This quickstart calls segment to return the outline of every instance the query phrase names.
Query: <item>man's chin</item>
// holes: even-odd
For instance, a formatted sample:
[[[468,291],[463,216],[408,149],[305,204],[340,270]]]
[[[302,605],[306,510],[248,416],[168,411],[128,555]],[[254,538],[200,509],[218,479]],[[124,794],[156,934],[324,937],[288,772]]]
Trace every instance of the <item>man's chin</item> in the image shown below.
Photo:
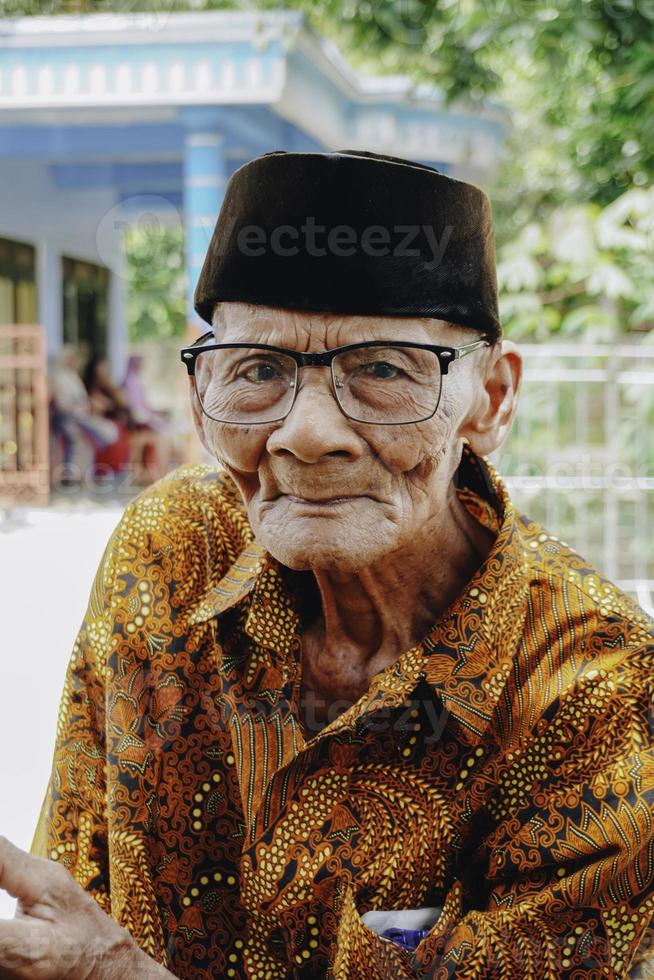
[[[377,547],[372,547],[370,542],[357,542],[355,534],[342,534],[331,539],[318,540],[315,533],[294,537],[292,541],[287,537],[283,538],[274,532],[268,536],[263,528],[257,531],[256,538],[282,565],[297,571],[321,571],[358,572],[372,563],[382,558],[384,552],[377,553]]]
[[[353,555],[323,554],[300,555],[287,552],[274,555],[283,565],[295,571],[330,572],[348,573],[357,574],[368,564]]]
[[[382,559],[391,548],[395,527],[385,507],[364,498],[352,503],[348,499],[332,504],[295,502],[291,498],[285,497],[250,508],[249,516],[257,541],[282,564],[294,570],[333,570],[357,572]]]

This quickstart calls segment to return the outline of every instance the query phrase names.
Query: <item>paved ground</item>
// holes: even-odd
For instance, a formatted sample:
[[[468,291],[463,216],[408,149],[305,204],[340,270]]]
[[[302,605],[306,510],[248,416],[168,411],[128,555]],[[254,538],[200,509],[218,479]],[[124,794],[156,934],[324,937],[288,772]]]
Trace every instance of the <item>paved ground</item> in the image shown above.
[[[8,514],[0,509],[0,613],[2,617],[2,641],[0,647],[0,833],[28,849],[49,775],[58,704],[68,657],[85,610],[95,570],[107,540],[131,495],[102,490],[93,494],[60,493],[49,508],[17,508]],[[0,918],[13,914],[13,901],[0,891]]]

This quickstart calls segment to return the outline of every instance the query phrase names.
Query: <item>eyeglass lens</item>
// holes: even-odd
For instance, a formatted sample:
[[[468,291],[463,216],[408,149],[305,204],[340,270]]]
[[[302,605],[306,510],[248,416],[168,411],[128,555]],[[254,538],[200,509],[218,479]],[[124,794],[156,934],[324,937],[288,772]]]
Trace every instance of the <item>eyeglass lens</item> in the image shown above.
[[[343,411],[354,420],[387,424],[418,421],[431,417],[438,407],[441,387],[441,367],[435,352],[408,347],[390,347],[381,345],[357,348],[337,354],[332,361],[332,375],[334,392]],[[216,421],[241,424],[276,421],[284,418],[293,404],[298,376],[297,364],[289,355],[244,346],[236,348],[203,351],[197,356],[195,370],[196,390],[204,413]]]

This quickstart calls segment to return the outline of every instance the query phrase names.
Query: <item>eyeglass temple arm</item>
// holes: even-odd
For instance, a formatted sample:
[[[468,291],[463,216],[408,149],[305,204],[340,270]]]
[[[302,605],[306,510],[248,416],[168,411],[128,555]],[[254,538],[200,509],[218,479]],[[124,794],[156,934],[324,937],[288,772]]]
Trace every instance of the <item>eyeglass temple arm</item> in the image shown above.
[[[212,330],[210,330],[195,340],[190,346],[196,346],[210,338],[214,338],[214,334]]]
[[[476,342],[453,349],[455,352],[455,359],[459,359],[464,356],[482,347],[490,346],[490,342],[489,338],[485,337]]]
[[[209,339],[213,339],[214,336],[213,331],[208,331],[186,348],[182,348],[181,357],[187,368],[189,376],[193,377],[195,374],[195,356],[188,351],[191,349],[196,348],[200,348],[203,343]]]

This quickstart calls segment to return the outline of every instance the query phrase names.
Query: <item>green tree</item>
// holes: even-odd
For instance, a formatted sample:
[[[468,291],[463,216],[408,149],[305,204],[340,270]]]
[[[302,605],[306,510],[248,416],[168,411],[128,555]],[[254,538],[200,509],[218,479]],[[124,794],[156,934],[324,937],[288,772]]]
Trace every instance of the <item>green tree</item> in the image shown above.
[[[128,299],[127,306],[130,340],[136,341],[159,337],[184,337],[186,319],[186,284],[184,254],[184,239],[181,224],[167,226],[157,222],[139,222],[125,232],[124,243],[128,280]]]
[[[654,244],[654,187],[647,190],[633,188],[605,207],[592,203],[555,207],[545,219],[529,221],[500,251],[498,269],[503,318],[508,332],[517,338],[532,337],[542,340],[549,334],[597,340],[611,340],[621,329],[648,330],[654,325],[654,290],[651,278],[651,267]]]

